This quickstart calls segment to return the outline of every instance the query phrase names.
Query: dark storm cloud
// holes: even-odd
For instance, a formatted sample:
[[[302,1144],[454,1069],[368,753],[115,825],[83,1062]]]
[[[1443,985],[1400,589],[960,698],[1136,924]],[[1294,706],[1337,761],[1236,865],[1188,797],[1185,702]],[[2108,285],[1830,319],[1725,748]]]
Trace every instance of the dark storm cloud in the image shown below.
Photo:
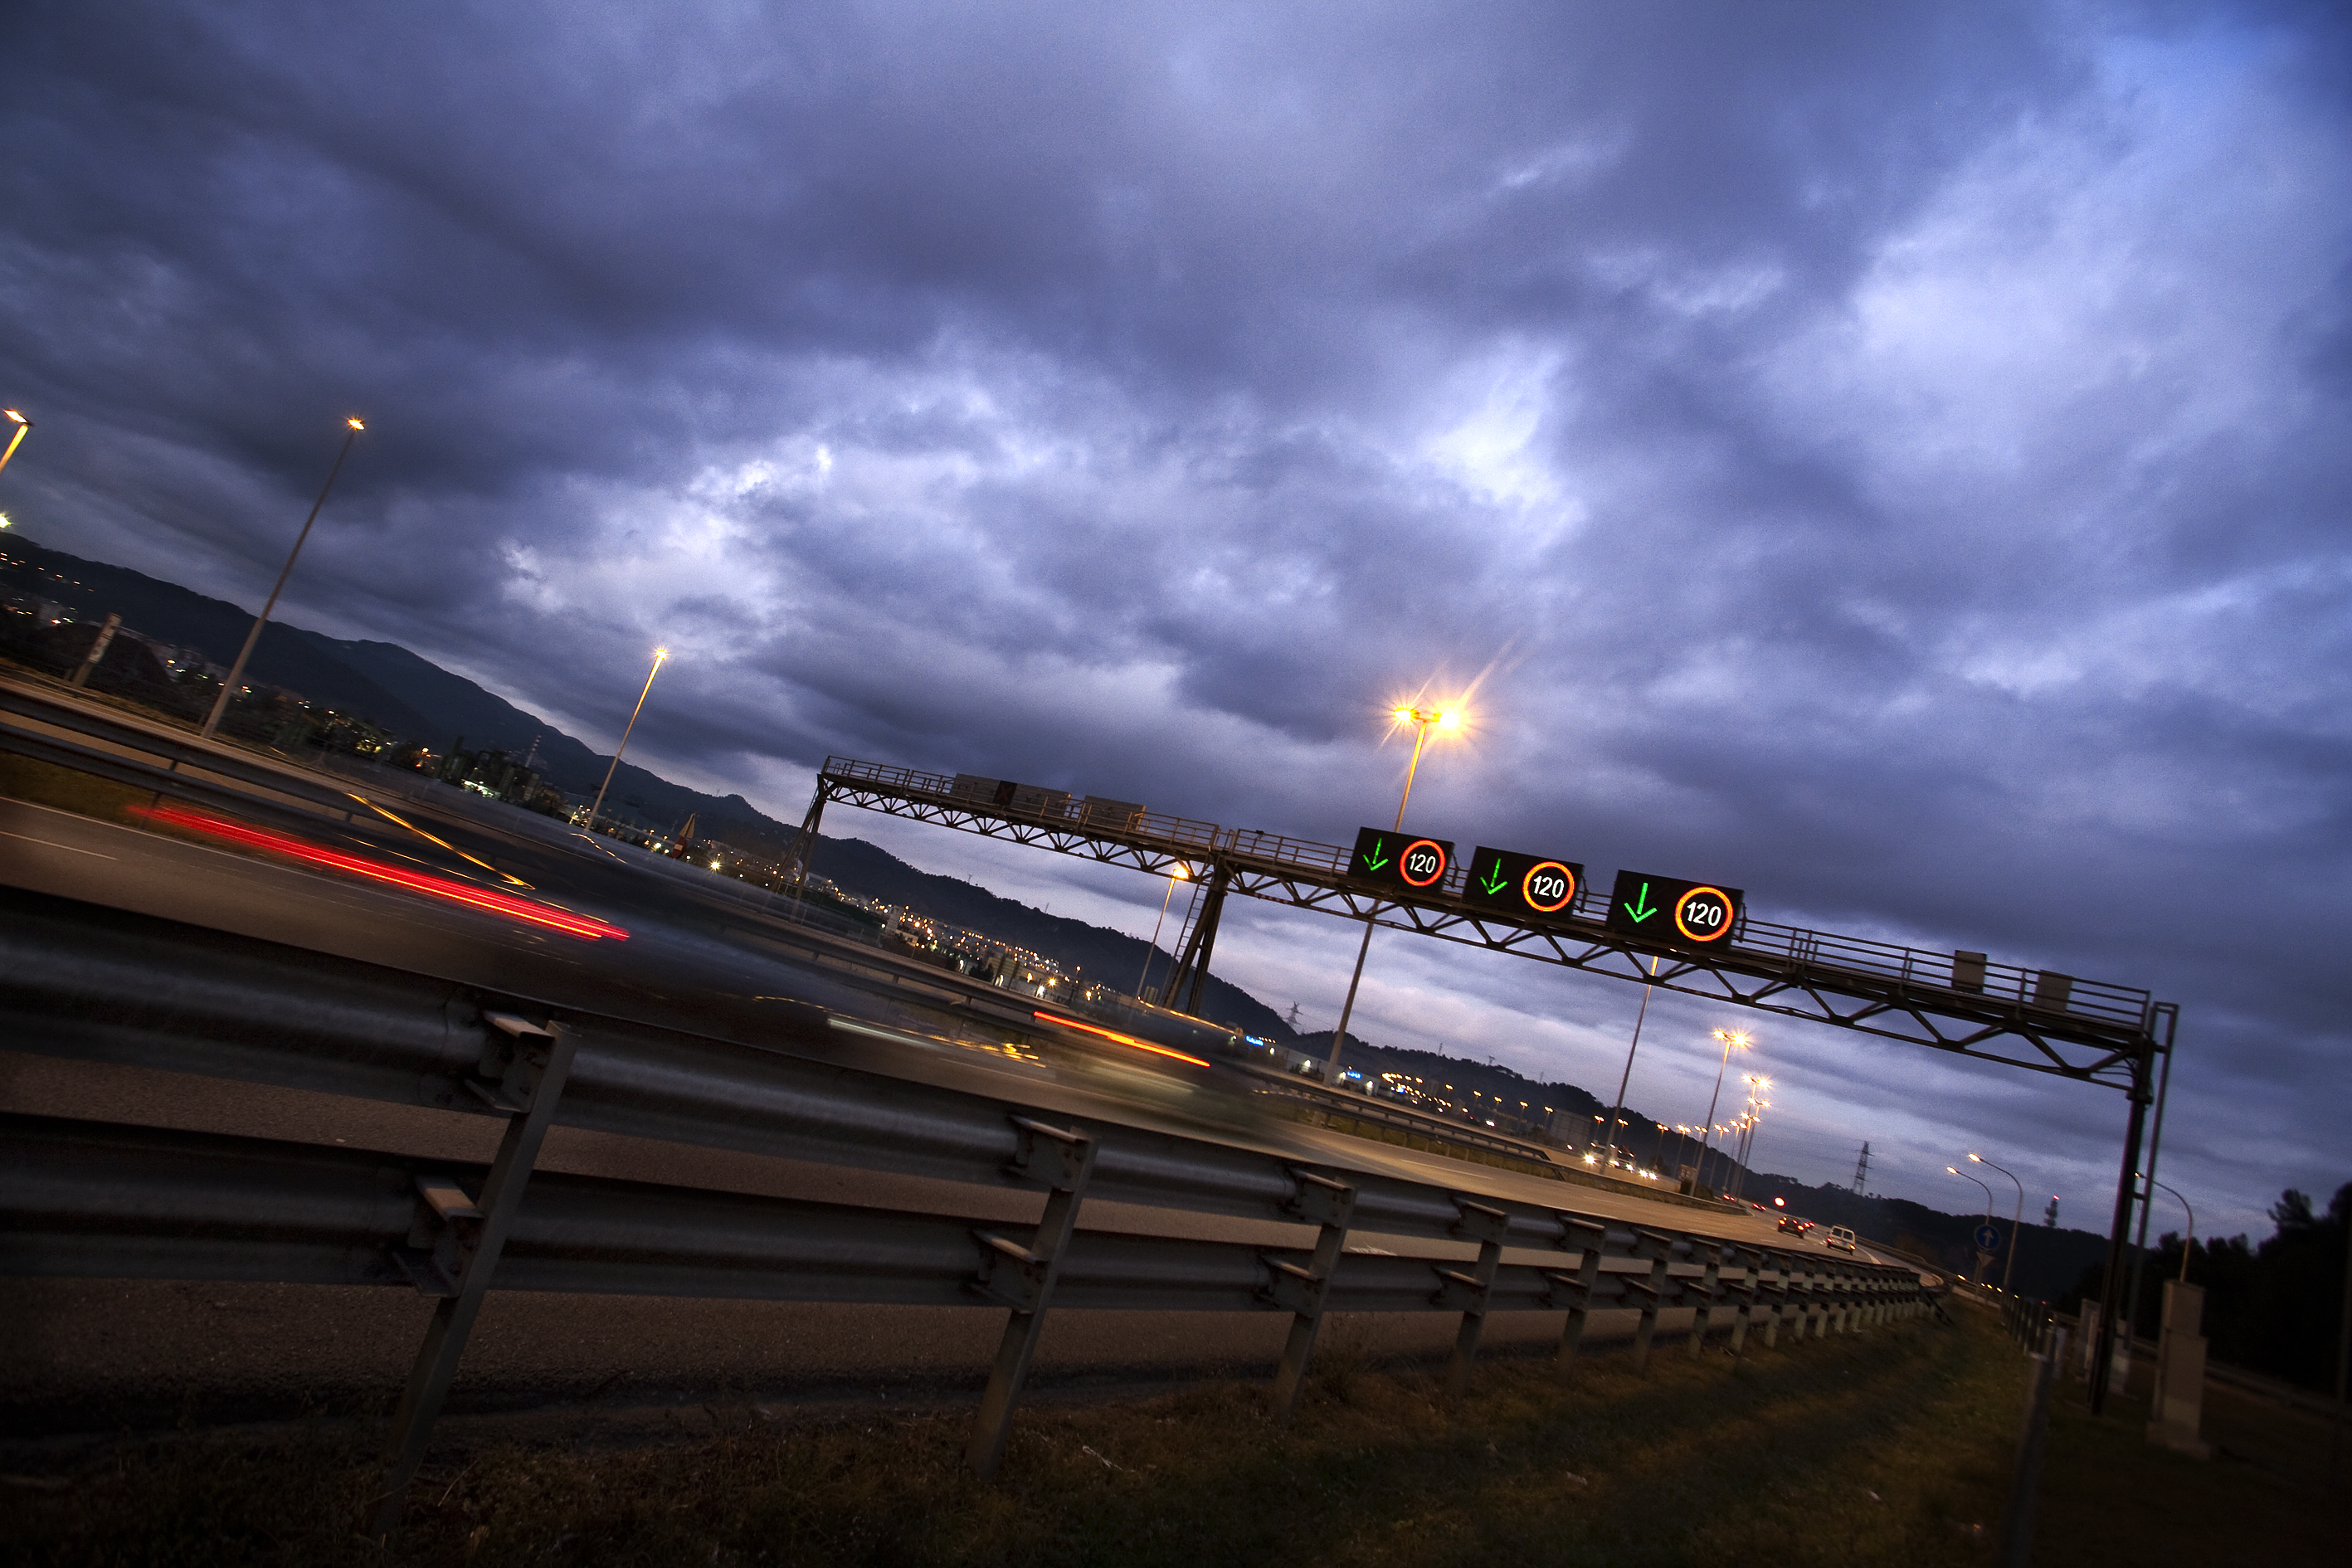
[[[2144,983],[2187,1004],[2200,1113],[2174,1129],[2244,1216],[2273,1181],[2333,1185],[2346,1142],[2291,1084],[2342,1089],[2347,806],[2347,323],[2352,317],[2344,23],[2324,8],[2119,5],[798,7],[721,5],[349,12],[303,6],[37,7],[0,58],[2,390],[42,420],[2,500],[34,536],[250,601],[272,571],[350,410],[373,421],[294,587],[293,619],[408,643],[608,745],[653,642],[679,650],[637,741],[657,763],[796,816],[808,768],[829,751],[1048,780],[1195,815],[1331,838],[1392,812],[1404,749],[1375,747],[1389,702],[1482,682],[1475,742],[1430,759],[1414,815],[1457,835],[1744,882],[1763,914]],[[1460,971],[1388,947],[1367,998],[1386,1029],[1514,1050],[1599,1051],[1626,998],[1509,964]],[[2024,1091],[1811,1038],[1817,1126],[2046,1127],[2049,1144],[2108,1139],[2112,1106]],[[1321,939],[1267,925],[1259,976],[1309,986]]]

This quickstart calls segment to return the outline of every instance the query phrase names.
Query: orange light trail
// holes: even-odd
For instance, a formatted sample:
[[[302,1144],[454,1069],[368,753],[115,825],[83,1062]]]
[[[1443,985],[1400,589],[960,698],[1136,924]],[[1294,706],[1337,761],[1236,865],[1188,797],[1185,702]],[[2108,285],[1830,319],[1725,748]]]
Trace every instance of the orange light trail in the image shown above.
[[[1171,1048],[1146,1042],[1132,1037],[1096,1026],[1033,1009],[1033,1016],[1050,1023],[1092,1034],[1126,1046],[1204,1068],[1213,1065],[1204,1059]]]
[[[538,925],[587,940],[606,939],[627,940],[627,931],[596,920],[447,879],[404,870],[246,825],[163,805],[142,813],[152,821],[194,829],[213,836],[366,878],[385,884]]]

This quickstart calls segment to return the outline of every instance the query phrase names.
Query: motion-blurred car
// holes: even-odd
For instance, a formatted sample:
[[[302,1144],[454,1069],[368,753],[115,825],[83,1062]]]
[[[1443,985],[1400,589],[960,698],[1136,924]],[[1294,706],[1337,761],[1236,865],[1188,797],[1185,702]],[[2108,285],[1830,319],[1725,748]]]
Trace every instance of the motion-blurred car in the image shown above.
[[[1785,1213],[1780,1215],[1778,1222],[1779,1231],[1801,1237],[1814,1227],[1814,1223],[1793,1215]]]
[[[1844,1251],[1852,1255],[1858,1251],[1858,1244],[1855,1230],[1845,1226],[1832,1226],[1824,1239],[1823,1245],[1829,1249]]]

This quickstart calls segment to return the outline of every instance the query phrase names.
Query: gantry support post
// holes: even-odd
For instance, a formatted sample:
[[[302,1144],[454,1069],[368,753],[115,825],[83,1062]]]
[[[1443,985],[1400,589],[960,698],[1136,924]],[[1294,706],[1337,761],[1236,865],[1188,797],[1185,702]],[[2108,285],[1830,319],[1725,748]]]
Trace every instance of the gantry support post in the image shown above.
[[[1211,960],[1222,910],[1230,882],[1230,868],[1220,860],[1215,867],[1203,894],[1202,907],[1168,986],[1166,1003],[1171,1008],[1197,1016]],[[1185,988],[1189,978],[1189,994],[1180,998],[1180,991]]]
[[[824,809],[831,796],[831,783],[820,774],[811,804],[782,868],[786,880],[797,896],[804,886],[812,860]]]
[[[2154,1047],[2152,1040],[2135,1060],[2124,1152],[2100,1300],[2096,1338],[2092,1351],[2090,1407],[2093,1415],[2104,1414],[2114,1352],[2117,1317],[2124,1289],[2126,1254],[2139,1184],[2138,1172],[2146,1115],[2151,1097],[2149,1079]]]

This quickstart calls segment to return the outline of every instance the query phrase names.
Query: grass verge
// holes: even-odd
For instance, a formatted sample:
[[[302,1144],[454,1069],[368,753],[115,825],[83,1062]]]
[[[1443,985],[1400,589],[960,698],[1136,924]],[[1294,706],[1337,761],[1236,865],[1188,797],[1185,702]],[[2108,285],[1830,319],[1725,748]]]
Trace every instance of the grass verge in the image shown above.
[[[719,1435],[627,1449],[507,1445],[436,1458],[414,1489],[408,1530],[389,1543],[359,1536],[370,1489],[367,1441],[349,1429],[263,1443],[226,1436],[131,1444],[70,1478],[10,1478],[0,1530],[9,1561],[52,1563],[502,1563],[1347,1564],[1686,1563],[1764,1558],[1783,1564],[1980,1564],[1993,1560],[2026,1369],[1984,1314],[1964,1310],[1957,1328],[1921,1324],[1693,1363],[1672,1345],[1637,1379],[1622,1352],[1587,1358],[1565,1385],[1540,1361],[1493,1361],[1466,1402],[1444,1402],[1426,1374],[1371,1368],[1342,1341],[1324,1361],[1293,1426],[1273,1426],[1256,1386],[1213,1384],[1145,1402],[1024,1413],[996,1488],[973,1485],[959,1466],[968,1412],[875,1415],[780,1429],[748,1405],[714,1409]],[[2059,1396],[2035,1558],[2076,1567],[2206,1562],[2259,1541],[2268,1562],[2336,1562],[2343,1507],[2309,1476],[2240,1458],[2199,1462],[2147,1445],[2132,1399],[2094,1422],[2074,1385]],[[2256,1411],[2245,1429],[2276,1430]]]
[[[347,1430],[263,1444],[221,1436],[131,1445],[51,1490],[10,1487],[2,1526],[14,1560],[60,1563],[397,1563],[1127,1564],[1271,1562],[1338,1564],[1682,1563],[1767,1552],[1786,1563],[1974,1563],[1989,1561],[2017,1413],[2022,1365],[1988,1322],[1916,1326],[1691,1362],[1673,1344],[1637,1379],[1622,1352],[1589,1356],[1564,1385],[1541,1361],[1490,1361],[1467,1401],[1446,1403],[1423,1373],[1377,1369],[1336,1343],[1288,1430],[1268,1422],[1260,1388],[1221,1384],[1134,1404],[1024,1412],[996,1488],[974,1486],[959,1467],[968,1412],[863,1416],[818,1427],[772,1427],[751,1405],[721,1410],[719,1436],[629,1450],[505,1446],[437,1458],[414,1489],[408,1530],[389,1544],[359,1538],[369,1484],[364,1441]]]

